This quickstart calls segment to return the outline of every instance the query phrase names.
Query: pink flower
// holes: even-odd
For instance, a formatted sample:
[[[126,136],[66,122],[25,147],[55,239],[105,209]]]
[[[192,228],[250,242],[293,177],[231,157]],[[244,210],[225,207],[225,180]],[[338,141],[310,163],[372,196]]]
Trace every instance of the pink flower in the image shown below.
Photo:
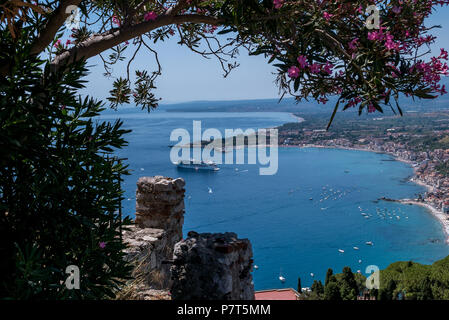
[[[323,16],[327,22],[328,21],[333,17],[333,15],[328,13],[329,12],[325,12],[324,11]]]
[[[368,107],[368,113],[372,113],[376,112],[377,109],[375,108],[373,104],[369,104]]]
[[[317,63],[313,63],[310,67],[309,69],[311,73],[316,74],[318,74],[321,70],[321,66]]]
[[[396,7],[393,7],[392,11],[396,14],[398,14],[402,11],[402,7],[394,6]]]
[[[117,16],[114,15],[112,18],[112,23],[116,25],[120,26],[121,22],[120,21],[117,17]]]
[[[321,103],[324,105],[325,104],[330,100],[326,99],[328,98],[322,97],[318,100],[318,104]]]
[[[328,62],[326,62],[325,66],[323,68],[324,72],[328,73],[330,76],[332,73],[334,65]]]
[[[66,46],[70,45],[71,44],[71,40],[69,38],[66,42]]]
[[[62,46],[61,44],[61,40],[58,39],[55,43],[54,46],[56,48],[58,48]]]
[[[352,50],[356,50],[357,48],[359,38],[358,40],[358,38],[354,38],[349,44],[349,48]]]
[[[147,12],[144,16],[145,21],[152,21],[157,20],[155,19],[159,16],[153,11],[149,12]]]
[[[283,6],[284,2],[284,0],[273,0],[273,2],[275,9],[279,9]]]
[[[297,59],[298,62],[302,70],[303,69],[304,69],[309,66],[309,64],[307,60],[307,57],[302,55],[300,55]]]
[[[300,73],[300,69],[296,66],[293,66],[288,69],[288,76],[291,78],[295,79],[299,77]]]
[[[106,247],[106,243],[104,242],[99,242],[99,246],[102,250],[103,249]]]
[[[444,60],[448,60],[448,53],[445,49],[441,48],[441,53],[439,57],[439,58]]]

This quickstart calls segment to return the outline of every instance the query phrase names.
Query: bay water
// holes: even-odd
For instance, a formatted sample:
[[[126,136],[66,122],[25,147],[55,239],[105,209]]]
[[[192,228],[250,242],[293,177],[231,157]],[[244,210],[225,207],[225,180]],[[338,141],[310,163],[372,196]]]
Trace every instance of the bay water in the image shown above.
[[[258,113],[205,112],[165,112],[161,110],[149,114],[133,109],[124,109],[117,112],[108,112],[100,116],[102,120],[123,119],[125,128],[133,130],[125,137],[130,145],[117,152],[118,156],[127,158],[132,173],[124,180],[125,199],[122,205],[124,214],[134,217],[136,183],[139,177],[159,175],[184,178],[186,182],[186,207],[184,235],[190,231],[203,232],[236,232],[239,238],[249,238],[253,247],[255,268],[253,275],[256,290],[289,287],[297,288],[297,278],[301,276],[302,286],[310,286],[315,279],[324,281],[326,270],[330,268],[339,273],[344,266],[350,266],[353,271],[364,273],[367,266],[375,265],[382,269],[393,262],[410,260],[428,264],[449,255],[449,247],[445,242],[446,237],[440,224],[425,208],[377,200],[382,197],[393,198],[412,198],[425,189],[408,181],[413,172],[409,165],[393,160],[390,156],[371,152],[310,148],[279,148],[279,165],[277,175],[259,176],[259,165],[220,165],[220,172],[179,171],[170,161],[170,134],[175,129],[181,128],[192,132],[193,120],[201,121],[203,129],[216,128],[224,134],[225,129],[267,128],[298,120],[287,113],[268,112]],[[279,281],[280,274],[287,279],[284,284]]]

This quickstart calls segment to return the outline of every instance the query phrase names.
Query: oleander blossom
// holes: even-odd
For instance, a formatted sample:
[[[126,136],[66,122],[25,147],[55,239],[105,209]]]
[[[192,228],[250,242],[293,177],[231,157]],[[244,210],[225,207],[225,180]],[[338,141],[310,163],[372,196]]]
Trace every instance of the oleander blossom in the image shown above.
[[[316,63],[313,63],[310,67],[309,69],[312,74],[317,74],[321,72],[321,68],[320,64]]]
[[[299,65],[301,69],[304,69],[308,67],[309,65],[308,60],[307,62],[307,57],[302,55],[300,55],[297,59]]]
[[[121,24],[121,23],[118,17],[116,16],[112,16],[112,23],[115,25],[120,26]]]
[[[279,81],[285,93],[291,93],[297,100],[313,98],[319,103],[325,103],[332,97],[339,98],[341,109],[358,106],[360,111],[377,112],[383,110],[385,106],[401,112],[398,97],[402,95],[424,99],[430,99],[447,93],[447,87],[440,82],[444,77],[449,75],[448,61],[449,55],[444,48],[433,57],[424,53],[435,44],[436,37],[431,34],[433,28],[428,18],[439,5],[449,5],[449,0],[440,1],[434,0],[412,1],[394,0],[390,2],[376,1],[351,2],[319,0],[310,5],[306,2],[289,1],[288,5],[292,12],[287,18],[299,20],[297,27],[287,24],[280,31],[282,39],[268,40],[272,47],[267,54],[273,60],[278,59]],[[379,26],[372,29],[363,27],[367,22],[366,7],[373,3],[380,9]],[[287,1],[273,1],[275,8],[286,7]],[[307,28],[310,16],[314,16],[314,28]],[[286,73],[288,81],[283,83]],[[287,10],[283,10],[282,14],[286,14]],[[297,86],[299,78],[301,85]]]
[[[275,8],[275,9],[279,9],[282,8],[283,4],[284,6],[284,0],[273,0],[273,4]]]
[[[158,15],[153,11],[149,12],[147,12],[144,16],[144,20],[147,21],[153,21],[157,19]]]
[[[293,66],[288,69],[288,73],[289,77],[295,79],[299,77],[300,73],[300,69],[296,66]]]
[[[324,11],[323,16],[326,21],[330,21],[330,20],[333,16],[334,15],[327,13],[329,12],[325,12]]]

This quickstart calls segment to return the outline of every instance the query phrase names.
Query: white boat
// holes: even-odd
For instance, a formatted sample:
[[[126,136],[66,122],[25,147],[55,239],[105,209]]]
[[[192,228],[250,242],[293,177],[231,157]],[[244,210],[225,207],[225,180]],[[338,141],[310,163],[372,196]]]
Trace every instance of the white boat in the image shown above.
[[[310,276],[313,277],[314,277],[314,273],[310,273]]]
[[[212,188],[208,187],[208,193],[210,194],[214,193],[213,192]]]
[[[178,169],[185,169],[199,171],[218,171],[220,170],[214,162],[210,161],[204,161],[188,160],[184,160],[177,163],[176,164]]]
[[[280,269],[279,278],[280,282],[284,283],[286,280],[287,279],[283,276],[282,275],[282,268]]]
[[[372,241],[368,241],[367,240],[366,245],[368,245],[372,246],[373,244],[373,242]]]
[[[342,249],[339,249],[337,250],[341,253],[342,253],[346,252]]]
[[[256,270],[260,268],[256,265],[254,265],[254,269],[256,269]]]
[[[359,250],[359,247],[355,247],[357,246],[353,247],[354,250]]]

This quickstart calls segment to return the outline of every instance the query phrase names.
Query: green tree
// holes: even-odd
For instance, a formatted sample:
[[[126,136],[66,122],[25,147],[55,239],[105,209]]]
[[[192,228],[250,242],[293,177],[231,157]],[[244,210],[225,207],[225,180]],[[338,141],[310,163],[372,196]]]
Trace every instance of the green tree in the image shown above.
[[[417,299],[420,300],[432,300],[433,298],[432,288],[432,284],[431,280],[429,276],[426,276],[426,277],[420,280],[417,287],[418,292]]]
[[[343,270],[341,280],[342,283],[346,285],[350,290],[354,290],[357,291],[358,289],[358,288],[355,277],[354,276],[350,267],[347,266],[343,268]]]
[[[384,300],[396,300],[395,290],[397,286],[396,282],[393,280],[389,280],[389,281],[387,284],[384,295],[386,295],[383,297],[387,298]]]
[[[325,281],[325,286],[327,286],[327,284],[328,284],[331,277],[332,275],[333,277],[333,271],[330,267],[327,271]]]
[[[6,29],[2,31],[1,60],[7,56],[14,57],[9,76],[0,78],[0,189],[0,271],[2,275],[0,285],[0,298],[29,299],[110,298],[121,284],[121,279],[128,277],[130,268],[123,259],[124,246],[120,239],[121,220],[117,212],[122,192],[120,185],[121,175],[128,173],[121,161],[112,161],[113,152],[126,144],[122,136],[128,131],[121,128],[122,121],[112,123],[92,120],[104,109],[101,102],[92,99],[80,97],[76,92],[84,86],[82,78],[88,73],[83,60],[65,66],[64,71],[50,71],[50,64],[29,55],[31,34],[34,30],[25,28],[18,31],[14,40]],[[80,290],[70,290],[65,286],[66,268],[72,264],[80,269]],[[129,218],[122,223],[129,224]]]
[[[311,288],[312,292],[316,294],[318,296],[320,296],[324,294],[324,287],[321,281],[317,280],[314,280],[314,281]]]
[[[324,299],[327,300],[331,300],[335,301],[338,300],[342,300],[340,289],[337,281],[336,280],[331,278],[326,286],[325,285],[324,292]]]

